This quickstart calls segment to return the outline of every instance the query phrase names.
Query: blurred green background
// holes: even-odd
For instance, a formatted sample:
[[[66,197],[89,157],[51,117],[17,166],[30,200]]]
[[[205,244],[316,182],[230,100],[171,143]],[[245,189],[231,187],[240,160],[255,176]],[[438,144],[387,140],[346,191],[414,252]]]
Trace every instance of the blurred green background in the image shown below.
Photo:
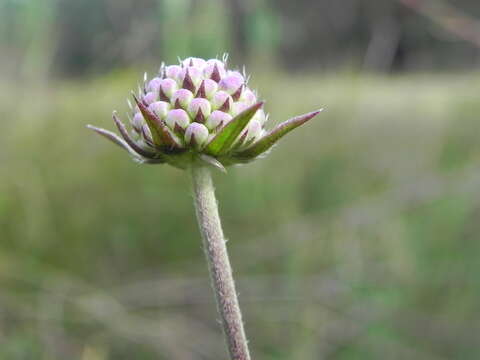
[[[252,84],[266,100],[272,123],[324,106],[326,112],[282,141],[267,158],[214,177],[254,360],[367,359],[478,359],[480,355],[480,194],[480,98],[480,25],[480,4],[476,1],[388,0],[276,0],[0,0],[0,343],[0,359],[166,360],[226,359],[194,216],[188,174],[167,166],[138,166],[119,150],[84,128],[86,122],[112,129],[111,110],[127,111],[125,99],[146,71],[154,74],[161,61],[175,62],[178,56],[214,57],[228,51],[233,67],[247,66]]]

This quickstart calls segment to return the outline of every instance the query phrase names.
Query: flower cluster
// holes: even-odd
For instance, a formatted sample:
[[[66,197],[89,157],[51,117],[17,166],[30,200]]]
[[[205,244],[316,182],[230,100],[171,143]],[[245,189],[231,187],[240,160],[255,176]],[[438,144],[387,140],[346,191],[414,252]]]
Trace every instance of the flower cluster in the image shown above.
[[[177,167],[184,168],[193,162],[204,161],[220,168],[236,163],[247,162],[266,152],[276,141],[288,132],[315,116],[319,111],[312,112],[286,121],[270,131],[265,131],[265,124],[268,118],[262,108],[264,102],[258,102],[256,93],[248,87],[245,73],[229,70],[226,65],[226,56],[222,60],[214,59],[206,60],[192,57],[182,60],[179,65],[162,66],[158,75],[149,81],[145,75],[143,87],[139,89],[138,95],[132,94],[136,104],[129,103],[131,109],[130,120],[132,130],[129,132],[114,112],[113,118],[122,138],[104,129],[88,126],[127,150],[137,161],[145,163],[169,163]]]

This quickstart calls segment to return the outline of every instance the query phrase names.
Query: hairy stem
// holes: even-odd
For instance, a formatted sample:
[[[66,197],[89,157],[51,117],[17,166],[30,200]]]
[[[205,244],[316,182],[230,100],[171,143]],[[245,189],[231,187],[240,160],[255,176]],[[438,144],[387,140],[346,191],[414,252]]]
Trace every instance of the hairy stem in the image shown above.
[[[196,215],[203,241],[203,245],[209,268],[212,285],[215,295],[218,312],[220,316],[231,360],[250,360],[249,352],[233,278],[231,267],[227,252],[226,243],[222,229],[210,171],[207,167],[197,166],[192,166],[192,176],[195,200]]]

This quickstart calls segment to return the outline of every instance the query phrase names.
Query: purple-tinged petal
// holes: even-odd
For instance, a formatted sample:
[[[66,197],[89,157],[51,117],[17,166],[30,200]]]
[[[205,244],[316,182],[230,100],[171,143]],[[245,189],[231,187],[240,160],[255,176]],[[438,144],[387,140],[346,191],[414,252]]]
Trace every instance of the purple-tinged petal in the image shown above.
[[[201,82],[201,83],[197,92],[196,97],[199,98],[204,98],[211,99],[218,89],[218,86],[216,82],[210,79],[206,79]]]
[[[208,139],[209,132],[205,125],[194,122],[190,124],[187,128],[185,132],[185,142],[190,145],[200,149]]]
[[[187,129],[186,128],[190,123],[190,119],[186,111],[182,109],[174,109],[170,111],[169,111],[165,119],[166,124],[167,124],[170,129],[174,130],[177,126],[183,129]]]
[[[152,92],[149,92],[142,97],[143,102],[144,102],[148,105],[149,105],[157,100],[157,94],[155,92],[151,91]]]
[[[221,111],[215,110],[210,115],[207,119],[205,123],[205,124],[209,130],[214,130],[216,129],[223,124],[224,125],[228,123],[232,118],[233,117],[229,114]]]
[[[136,112],[131,122],[132,126],[133,127],[135,131],[140,132],[142,127],[145,123],[145,121],[142,114],[140,112]]]
[[[178,88],[177,82],[172,79],[168,78],[167,79],[163,79],[160,84],[160,89],[166,98],[170,98],[173,94]]]
[[[183,66],[187,67],[187,66],[199,68],[201,70],[206,66],[206,62],[204,59],[192,57],[191,57],[184,59],[182,62]]]
[[[190,91],[186,89],[180,89],[178,90],[173,93],[171,100],[172,105],[176,108],[182,108],[187,109],[190,103],[194,97],[191,91]]]
[[[176,65],[170,65],[172,66],[167,66],[165,69],[165,73],[166,77],[176,81],[178,83],[180,80],[180,76],[182,72],[182,68],[180,66]]]
[[[217,91],[213,96],[212,101],[211,99],[212,109],[214,110],[229,111],[230,109],[231,104],[233,101],[230,95],[227,93],[223,91]]]
[[[157,77],[149,81],[148,85],[147,86],[147,91],[156,93],[160,90],[159,89],[162,81],[163,80]]]
[[[210,116],[211,110],[211,106],[209,101],[203,98],[194,98],[190,103],[188,107],[188,111],[190,115],[195,121],[200,122],[204,122],[206,117]],[[197,121],[196,118],[199,113],[201,113],[203,118],[203,121]]]
[[[236,93],[243,85],[244,84],[244,80],[242,76],[239,76],[235,74],[234,74],[223,77],[219,83],[219,89],[224,91],[231,95]]]
[[[157,115],[160,119],[164,119],[171,107],[169,103],[168,102],[160,101],[156,101],[148,106],[148,109]]]
[[[253,91],[252,91],[247,87],[245,87],[245,88],[243,91],[239,100],[248,104],[248,105],[252,105],[257,102],[257,98]]]
[[[225,65],[220,61],[216,59],[212,59],[208,60],[203,72],[205,77],[213,80],[217,82],[219,82],[222,78],[226,76]]]

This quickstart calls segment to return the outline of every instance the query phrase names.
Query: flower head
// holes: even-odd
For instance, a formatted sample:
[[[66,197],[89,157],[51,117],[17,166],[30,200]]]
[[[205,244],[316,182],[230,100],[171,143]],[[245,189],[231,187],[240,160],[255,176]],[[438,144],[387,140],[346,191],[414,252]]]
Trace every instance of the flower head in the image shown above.
[[[248,162],[267,152],[285,134],[317,115],[321,110],[305,114],[286,121],[267,131],[265,125],[268,118],[263,111],[263,102],[259,102],[255,93],[248,86],[244,75],[237,71],[228,70],[225,56],[223,60],[213,59],[188,58],[181,61],[179,65],[162,66],[158,75],[149,81],[145,75],[143,87],[137,95],[133,94],[135,106],[130,105],[131,111],[131,131],[129,131],[114,112],[113,119],[122,137],[109,131],[89,125],[88,127],[124,148],[136,160],[143,163],[167,163],[184,169],[194,162],[203,161],[222,169],[228,165]]]

